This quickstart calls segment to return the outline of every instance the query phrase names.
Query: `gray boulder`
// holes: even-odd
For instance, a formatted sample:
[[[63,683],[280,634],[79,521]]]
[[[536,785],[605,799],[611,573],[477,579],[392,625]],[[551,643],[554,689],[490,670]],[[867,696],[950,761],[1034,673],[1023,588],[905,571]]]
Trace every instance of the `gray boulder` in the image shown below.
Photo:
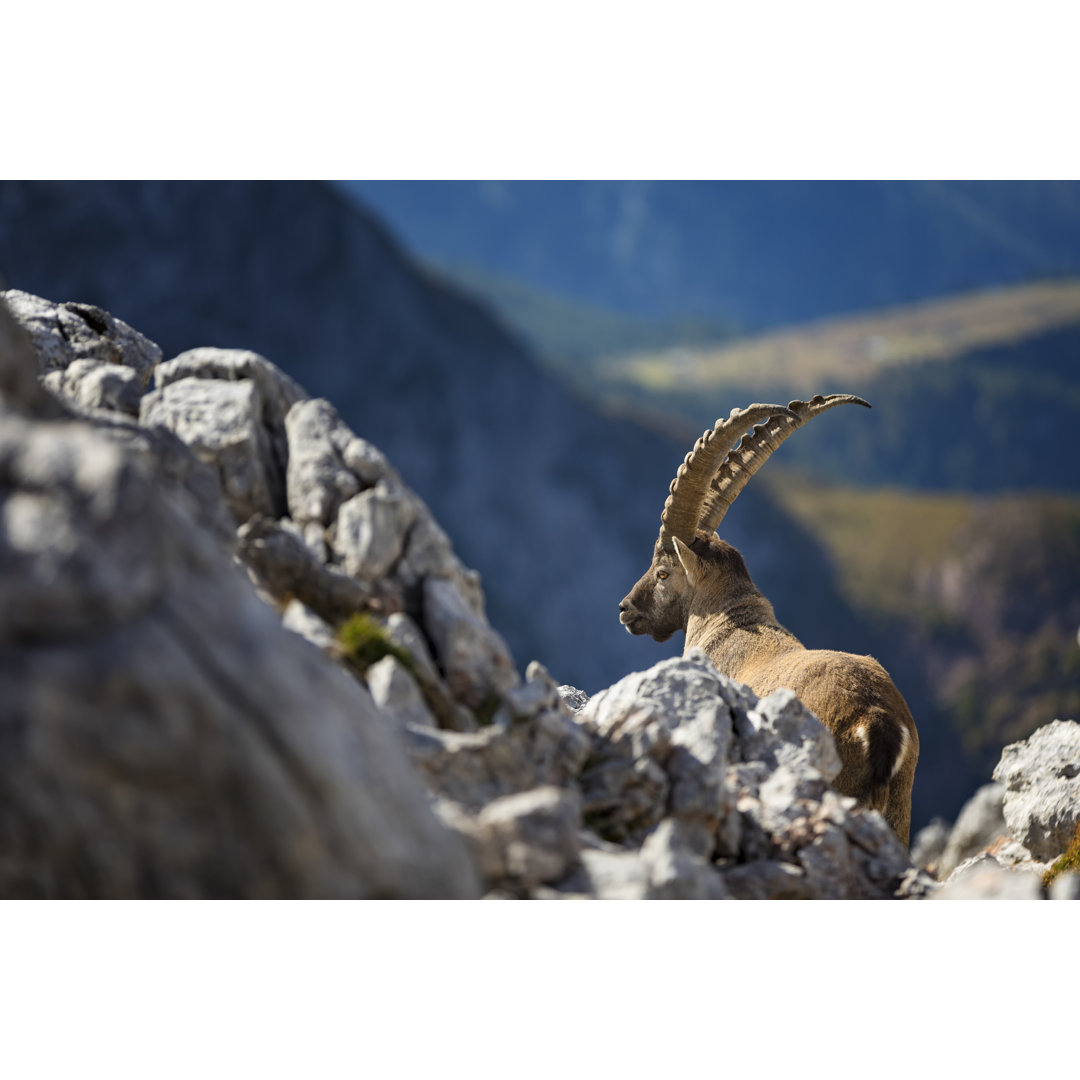
[[[913,867],[901,843],[880,814],[860,809],[828,786],[841,767],[830,733],[787,691],[759,700],[749,689],[721,675],[699,650],[630,676],[593,696],[574,716],[593,744],[579,781],[586,824],[617,847],[583,859],[583,871],[557,887],[581,891],[594,861],[604,870],[603,887],[619,895],[755,898],[879,898],[928,895],[934,883]],[[638,850],[640,863],[614,857]],[[618,867],[623,885],[609,884]]]
[[[162,359],[162,349],[120,319],[93,305],[73,302],[56,303],[19,290],[6,290],[0,297],[13,318],[28,333],[37,361],[37,370],[51,390],[58,391],[88,406],[114,408],[118,405],[108,400],[110,393],[118,393],[123,402],[120,411],[130,412],[132,402],[137,413],[139,392],[147,388],[152,372]],[[116,387],[130,385],[125,371],[134,376],[135,396],[129,401],[128,391],[117,391]]]
[[[149,458],[138,458],[85,422],[36,418],[37,405],[24,370],[34,358],[0,304],[0,482],[6,492],[0,530],[0,731],[6,748],[0,764],[5,820],[0,840],[0,895],[12,897],[282,897],[477,896],[478,882],[467,847],[431,811],[427,795],[387,719],[357,682],[310,645],[282,627],[278,614],[259,599],[218,541],[171,499]]]
[[[1004,787],[1003,813],[1009,833],[1038,860],[1054,860],[1066,850],[1080,826],[1080,722],[1056,720],[1039,729],[1028,739],[1006,746],[992,777]]]
[[[497,798],[543,786],[576,787],[576,779],[589,753],[589,741],[574,722],[557,709],[544,709],[534,716],[491,725],[475,732],[461,732],[408,725],[406,748],[433,793],[475,814]]]
[[[1005,867],[989,853],[982,853],[967,860],[958,867],[932,898],[936,900],[1040,900],[1045,896],[1040,873],[1030,870],[1016,870]]]
[[[285,511],[286,414],[293,404],[307,397],[301,388],[262,357],[248,351],[201,348],[186,352],[160,366],[155,373],[155,389],[140,401],[139,421],[147,427],[165,427],[179,436],[198,458],[218,471],[226,499],[238,526],[257,513],[280,517]]]
[[[575,717],[594,742],[591,760],[581,779],[586,819],[608,839],[639,843],[668,813],[706,828],[727,849],[737,844],[733,793],[727,784],[727,767],[734,734],[731,702],[738,696],[738,686],[720,674],[700,650],[688,657],[664,661],[643,672],[634,673],[594,695]]]
[[[942,855],[948,842],[951,829],[949,824],[944,818],[937,817],[917,832],[911,842],[911,859],[914,865],[936,876]]]
[[[949,834],[938,868],[938,877],[944,880],[962,863],[1006,837],[1008,832],[1003,812],[1004,789],[997,783],[991,783],[982,786],[962,808]]]
[[[488,883],[497,887],[503,883],[524,891],[564,878],[580,861],[580,803],[575,791],[548,786],[495,799],[478,814],[471,831],[478,850],[478,861]]]

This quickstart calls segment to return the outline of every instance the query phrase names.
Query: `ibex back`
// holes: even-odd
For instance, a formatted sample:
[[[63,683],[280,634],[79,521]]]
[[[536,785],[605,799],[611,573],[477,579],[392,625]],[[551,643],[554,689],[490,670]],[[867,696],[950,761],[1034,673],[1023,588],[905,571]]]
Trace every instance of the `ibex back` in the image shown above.
[[[871,657],[808,648],[777,622],[771,603],[755,588],[740,552],[717,537],[714,532],[737,495],[775,449],[805,421],[839,404],[869,405],[853,395],[830,395],[784,406],[754,404],[719,421],[697,441],[672,481],[650,567],[619,606],[620,620],[630,632],[665,641],[679,629],[686,631],[685,648],[701,647],[721,672],[750,686],[760,697],[784,686],[792,689],[832,732],[844,768],[833,783],[839,792],[854,797],[861,805],[881,811],[906,847],[909,842],[912,786],[918,755],[918,734],[908,706],[882,666]]]

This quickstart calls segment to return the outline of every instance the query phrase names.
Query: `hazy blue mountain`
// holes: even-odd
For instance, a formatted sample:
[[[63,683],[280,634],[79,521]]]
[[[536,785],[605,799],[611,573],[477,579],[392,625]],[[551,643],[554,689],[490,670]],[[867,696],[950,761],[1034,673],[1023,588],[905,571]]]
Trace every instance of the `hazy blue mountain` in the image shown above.
[[[1080,271],[1080,182],[867,182],[601,181],[516,182],[472,181],[348,181],[344,186],[373,206],[417,254],[444,265],[463,264],[524,281],[552,293],[639,317],[666,318],[693,316],[754,328],[794,322]]]

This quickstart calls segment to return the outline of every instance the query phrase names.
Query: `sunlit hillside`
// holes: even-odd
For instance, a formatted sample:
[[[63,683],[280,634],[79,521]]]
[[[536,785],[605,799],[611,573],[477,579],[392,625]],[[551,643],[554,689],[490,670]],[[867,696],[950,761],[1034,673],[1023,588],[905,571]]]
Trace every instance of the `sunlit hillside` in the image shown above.
[[[720,392],[734,387],[809,396],[839,379],[858,382],[874,377],[891,365],[924,361],[946,361],[979,350],[1018,343],[1060,328],[1080,324],[1080,280],[1071,279],[982,292],[848,318],[834,319],[785,329],[711,347],[690,345],[609,358],[595,367],[599,384],[615,389],[629,384],[655,393]]]
[[[834,392],[856,393],[871,402],[874,412],[844,410],[808,426],[781,454],[783,462],[835,481],[961,492],[1056,490],[1080,492],[1080,462],[1075,433],[1080,427],[1080,279],[968,295],[868,315],[805,325],[708,349],[689,347],[608,359],[593,366],[590,390],[606,407],[641,417],[691,440],[733,406]]]

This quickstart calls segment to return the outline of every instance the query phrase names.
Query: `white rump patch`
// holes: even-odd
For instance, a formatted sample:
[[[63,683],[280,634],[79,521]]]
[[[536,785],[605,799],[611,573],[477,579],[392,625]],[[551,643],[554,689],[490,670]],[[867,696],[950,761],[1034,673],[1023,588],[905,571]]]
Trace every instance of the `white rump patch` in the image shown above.
[[[867,754],[869,754],[870,748],[870,735],[869,726],[866,722],[855,729],[854,733],[858,738]]]
[[[900,749],[890,775],[890,779],[894,778],[905,760],[908,752],[910,741],[910,737],[906,727],[900,727],[901,739]]]

